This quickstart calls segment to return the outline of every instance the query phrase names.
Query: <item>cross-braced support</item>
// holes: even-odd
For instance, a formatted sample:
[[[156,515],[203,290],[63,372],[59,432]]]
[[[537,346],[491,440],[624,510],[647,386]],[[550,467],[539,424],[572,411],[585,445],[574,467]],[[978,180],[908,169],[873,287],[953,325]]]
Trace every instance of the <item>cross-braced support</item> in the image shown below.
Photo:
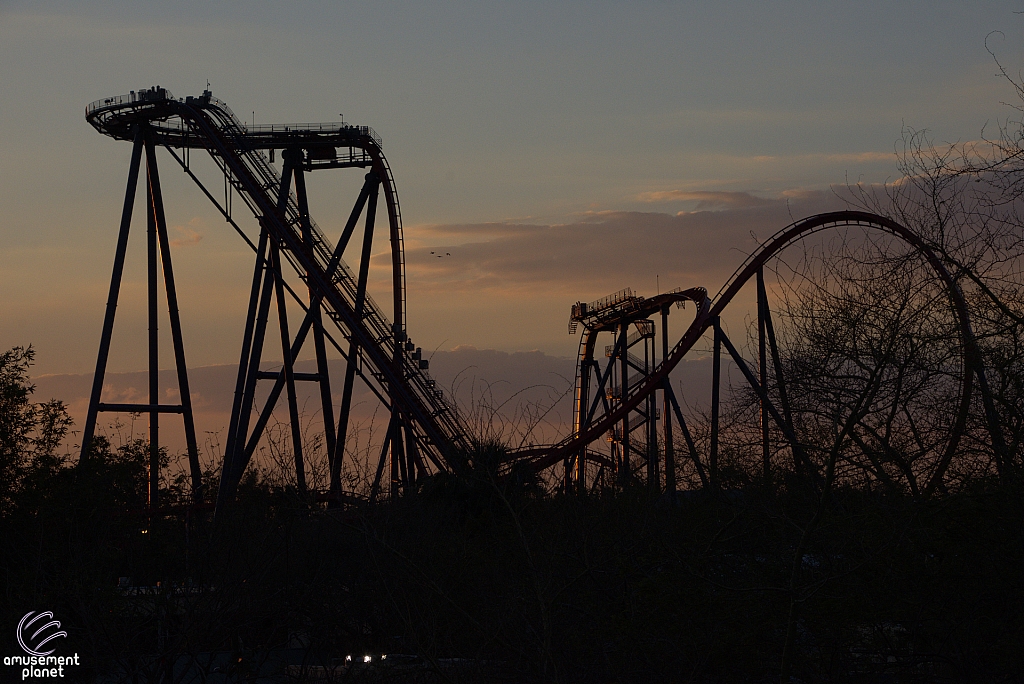
[[[649,299],[636,296],[628,289],[590,304],[576,303],[570,321],[570,332],[581,322],[585,329],[580,344],[574,403],[574,436],[591,431],[595,416],[616,414],[616,419],[605,429],[610,451],[607,455],[589,449],[586,444],[568,453],[563,462],[563,487],[566,492],[586,493],[588,486],[588,462],[600,465],[593,485],[602,484],[605,473],[610,474],[617,486],[629,486],[631,482],[644,479],[652,492],[675,489],[675,466],[669,409],[669,386],[658,382],[656,389],[665,388],[663,393],[664,417],[655,392],[644,393],[641,401],[632,401],[631,395],[638,386],[648,382],[658,368],[656,326],[652,316],[661,313],[663,331],[667,331],[668,312],[673,303],[678,305],[698,295],[704,298],[704,291],[675,291]],[[597,336],[606,332],[613,336],[614,343],[605,347],[606,364],[603,369],[595,357]],[[662,333],[662,360],[668,357],[667,332]],[[660,439],[658,420],[666,420],[665,435]],[[665,445],[664,460],[661,443]]]
[[[305,315],[294,338],[290,338],[280,249],[263,226],[260,236],[233,405],[226,446],[219,504],[230,498],[259,443],[282,392],[286,391],[297,487],[303,496],[307,489],[300,418],[297,405],[296,381],[310,381],[319,383],[324,430],[330,473],[330,500],[335,506],[341,498],[341,468],[344,455],[354,380],[359,368],[360,350],[354,338],[350,340],[341,406],[335,428],[322,313],[322,295],[310,287]],[[355,307],[358,317],[363,313],[380,178],[372,171],[367,177],[335,249],[331,272],[335,272],[365,207],[364,237]],[[313,248],[303,164],[303,149],[295,148],[283,152],[284,166],[278,198],[278,210],[283,216],[294,179],[304,247],[311,252]],[[283,362],[280,372],[260,371],[271,297],[276,298]],[[313,374],[295,373],[294,364],[310,330],[313,334],[317,371]],[[257,382],[262,379],[275,381],[250,433],[249,428]]]
[[[459,470],[461,463],[447,460],[453,449],[469,447],[466,431],[454,406],[427,371],[428,363],[407,336],[404,240],[396,186],[378,136],[370,127],[340,124],[245,126],[207,89],[201,96],[174,98],[166,89],[157,87],[90,103],[85,118],[102,134],[136,143],[99,360],[86,441],[92,440],[97,412],[106,408],[99,401],[123,265],[134,190],[148,140],[147,168],[156,197],[160,196],[152,153],[153,143],[163,146],[256,254],[255,264],[217,498],[217,511],[233,499],[242,475],[260,443],[282,392],[286,398],[297,487],[304,494],[312,468],[310,445],[304,443],[296,386],[303,381],[318,382],[330,488],[308,496],[337,506],[342,500],[341,478],[346,451],[351,451],[349,423],[356,375],[392,416],[371,498],[380,493],[384,459],[391,461],[390,492],[414,489],[417,479],[431,470]],[[338,243],[334,247],[309,216],[305,174],[314,169],[358,168],[370,171]],[[394,308],[392,321],[365,291],[379,193],[382,189],[391,249]],[[222,204],[189,167],[191,149],[208,151],[225,185]],[[261,370],[267,327],[275,319],[281,343],[281,368],[275,372]],[[341,258],[365,209],[366,215],[359,277],[351,272]],[[327,354],[329,345],[347,362],[340,412],[332,395]],[[148,250],[152,269],[161,250],[162,205],[154,198]],[[155,406],[154,401],[130,407],[151,414],[151,435],[158,446],[160,412],[176,411],[191,414],[185,396],[182,407]],[[259,223],[258,236],[251,238],[231,217],[236,194]],[[299,372],[295,364],[310,332],[315,350],[316,373]],[[258,380],[274,380],[268,397],[256,406]],[[305,281],[302,296],[287,282],[284,271]],[[284,178],[273,165],[275,152],[283,150]],[[172,330],[177,338],[176,305],[172,305]],[[150,330],[155,350],[156,323],[152,316]],[[296,330],[296,305],[304,313]],[[156,397],[159,383],[151,382],[152,396]]]
[[[134,142],[105,316],[88,412],[83,432],[81,458],[88,459],[94,439],[99,412],[147,413],[149,418],[150,453],[148,499],[150,510],[159,506],[159,417],[161,413],[180,413],[183,418],[194,501],[202,497],[202,483],[174,277],[160,181],[154,144],[149,127],[143,124],[136,127]],[[147,278],[149,403],[102,403],[102,393],[120,290],[143,152],[146,159],[147,191]],[[160,270],[163,274],[180,400],[178,405],[160,404],[158,338],[158,287]]]

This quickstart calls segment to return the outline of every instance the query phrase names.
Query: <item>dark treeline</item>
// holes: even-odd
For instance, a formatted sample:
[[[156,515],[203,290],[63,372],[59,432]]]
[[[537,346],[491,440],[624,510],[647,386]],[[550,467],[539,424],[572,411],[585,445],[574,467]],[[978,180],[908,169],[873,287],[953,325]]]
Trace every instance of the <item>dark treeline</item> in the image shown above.
[[[117,447],[99,439],[89,458],[78,463],[54,453],[55,433],[67,425],[51,418],[54,405],[32,405],[23,376],[5,375],[5,421],[14,405],[22,408],[20,476],[5,491],[0,536],[4,596],[0,620],[12,628],[27,610],[52,610],[70,633],[60,652],[79,652],[83,665],[73,676],[83,681],[314,681],[331,671],[338,681],[777,682],[785,651],[792,681],[988,682],[1021,680],[1024,600],[1020,581],[1024,552],[1024,493],[1017,481],[981,476],[954,491],[922,500],[893,489],[835,486],[809,540],[803,534],[820,509],[821,485],[790,474],[770,489],[752,483],[715,494],[695,490],[672,498],[641,487],[578,498],[550,494],[536,481],[499,482],[491,476],[501,445],[482,445],[469,457],[474,469],[464,478],[439,475],[423,481],[414,496],[348,511],[329,511],[299,500],[295,492],[258,470],[245,479],[232,515],[213,530],[207,511],[150,519],[145,512],[148,444],[132,439]],[[386,653],[403,666],[329,669],[347,656]],[[187,504],[187,493],[171,478],[165,480],[164,501]],[[25,367],[29,354],[17,349],[4,358],[9,365]],[[18,653],[11,628],[3,634],[4,653]],[[787,651],[794,598],[798,603],[791,648]]]
[[[231,652],[239,682],[273,649],[308,645],[308,665],[326,664],[349,653],[409,653],[430,661],[458,657],[494,664],[512,681],[776,681],[786,635],[794,549],[814,506],[814,496],[796,487],[781,496],[751,489],[724,499],[696,495],[669,506],[635,494],[577,500],[501,492],[487,484],[434,480],[416,497],[355,514],[313,514],[288,495],[248,483],[233,519],[214,535],[201,523],[123,515],[144,460],[122,454],[101,465],[32,493],[3,523],[5,594],[4,624],[14,625],[25,610],[46,608],[62,616],[71,633],[68,647],[82,654],[88,672],[123,673],[125,681],[162,681],[161,659],[197,658],[214,650]],[[980,484],[970,490],[927,502],[839,489],[796,574],[802,603],[792,672],[804,681],[918,681],[1012,681],[1022,671],[1021,500],[1018,489]],[[136,596],[117,586],[119,577],[130,577],[132,586],[161,587],[153,596]]]

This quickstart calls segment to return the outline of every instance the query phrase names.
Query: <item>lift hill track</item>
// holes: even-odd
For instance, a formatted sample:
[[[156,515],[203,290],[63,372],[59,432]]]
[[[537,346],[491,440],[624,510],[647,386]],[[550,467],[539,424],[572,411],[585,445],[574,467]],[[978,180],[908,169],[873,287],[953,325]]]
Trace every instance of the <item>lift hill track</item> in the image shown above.
[[[272,276],[260,280],[260,270],[276,270],[281,282],[280,264],[272,264],[267,252],[279,251],[310,289],[308,310],[322,308],[356,353],[348,363],[393,411],[388,435],[392,448],[405,436],[407,480],[426,468],[423,457],[442,470],[451,467],[446,458],[454,448],[467,446],[467,435],[452,404],[430,376],[419,351],[410,343],[405,326],[405,282],[403,240],[397,190],[378,137],[370,127],[332,124],[245,127],[225,104],[206,91],[202,96],[176,99],[165,89],[159,87],[90,103],[85,118],[100,132],[116,139],[133,141],[135,147],[127,195],[133,197],[142,149],[146,147],[151,185],[155,163],[153,146],[184,150],[179,160],[187,171],[188,150],[206,150],[224,174],[228,189],[238,193],[261,225],[261,235],[242,366],[249,367],[249,376],[259,375],[260,319],[268,314],[270,292],[257,298],[258,284],[270,291]],[[304,187],[297,197],[270,160],[274,149],[292,152],[292,173],[324,168],[366,168],[371,170],[347,228],[348,235],[369,195],[372,206],[376,196],[374,182],[382,185],[388,214],[393,260],[394,306],[393,323],[365,291],[365,271],[361,281],[305,211]],[[132,205],[127,197],[88,419],[83,438],[83,454],[94,434],[97,411],[191,412],[190,406],[166,407],[152,403],[128,406],[100,404],[100,394],[118,290]],[[222,475],[220,502],[230,498],[248,461],[246,424],[252,406],[254,377],[243,377],[241,367]],[[162,202],[156,207],[150,187],[150,214],[162,222]],[[175,339],[180,378],[185,379],[180,339]],[[190,446],[194,480],[198,477],[193,434]],[[295,340],[298,345],[314,322],[302,325]],[[169,255],[164,254],[165,280],[169,269]],[[372,231],[372,212],[367,211],[367,227]],[[347,422],[347,415],[340,416],[339,429]],[[174,304],[171,328],[177,328]],[[187,397],[187,380],[181,395]],[[220,207],[229,216],[231,207]]]

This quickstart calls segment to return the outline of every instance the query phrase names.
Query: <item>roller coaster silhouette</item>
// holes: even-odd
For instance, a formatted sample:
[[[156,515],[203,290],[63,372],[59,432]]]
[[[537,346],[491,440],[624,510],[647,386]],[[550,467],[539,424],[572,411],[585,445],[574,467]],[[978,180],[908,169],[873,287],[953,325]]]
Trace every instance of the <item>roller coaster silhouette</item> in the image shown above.
[[[472,440],[452,398],[436,383],[406,329],[406,285],[402,222],[396,185],[378,137],[371,128],[340,123],[246,126],[207,89],[201,96],[177,98],[160,86],[90,103],[85,118],[99,133],[134,143],[107,304],[82,446],[83,457],[88,453],[100,412],[148,413],[150,433],[150,509],[158,508],[160,413],[182,413],[194,499],[209,500],[213,495],[201,491],[201,475],[156,149],[163,146],[255,253],[254,270],[216,502],[217,510],[229,505],[283,392],[287,401],[296,481],[300,493],[338,507],[346,499],[341,476],[355,378],[364,382],[390,414],[370,496],[411,490],[429,473],[464,469]],[[797,463],[803,458],[793,407],[789,400],[764,276],[766,263],[803,237],[846,225],[886,233],[904,242],[928,263],[947,294],[959,340],[960,360],[952,423],[934,452],[926,490],[938,487],[966,429],[971,401],[979,386],[995,443],[1000,439],[964,297],[941,259],[915,233],[884,217],[855,210],[811,216],[784,228],[750,256],[713,300],[700,286],[644,298],[627,289],[596,302],[575,304],[570,321],[570,333],[582,326],[571,433],[559,443],[510,451],[500,470],[553,471],[566,492],[584,492],[600,484],[645,480],[653,490],[676,491],[676,424],[684,442],[680,457],[690,460],[703,485],[713,487],[717,474],[723,347],[755,396],[760,410],[761,446],[766,474],[771,468],[769,429],[784,436]],[[149,403],[103,403],[102,392],[143,153],[146,170],[149,339]],[[669,379],[671,372],[710,330],[713,336],[710,430],[704,449],[698,449]],[[361,169],[367,172],[340,237],[334,245],[309,217],[305,174],[322,169]],[[308,492],[296,394],[298,382],[318,383],[330,476],[329,492]],[[392,269],[392,314],[390,320],[365,290],[381,190],[387,215]],[[749,282],[756,288],[757,362],[747,362],[721,325],[721,314]],[[161,404],[157,376],[158,278],[162,271],[181,403]],[[223,197],[216,196],[190,168],[191,150],[205,150],[223,175]],[[260,370],[272,305],[276,310],[284,366],[277,372]],[[340,407],[334,410],[326,347],[332,346],[346,360]],[[694,314],[674,344],[668,335],[669,312],[690,302]],[[258,236],[250,237],[233,218],[234,195],[241,198],[258,223]],[[316,359],[316,373],[296,373],[293,363],[311,335]],[[360,219],[364,222],[358,269],[350,269],[343,257]],[[256,412],[256,385],[261,379],[273,384],[263,406]],[[288,319],[288,297],[304,312],[297,329]],[[600,335],[612,335],[602,364],[595,352]],[[273,162],[278,149],[283,163],[279,173]],[[607,450],[593,448],[600,439],[608,442]]]

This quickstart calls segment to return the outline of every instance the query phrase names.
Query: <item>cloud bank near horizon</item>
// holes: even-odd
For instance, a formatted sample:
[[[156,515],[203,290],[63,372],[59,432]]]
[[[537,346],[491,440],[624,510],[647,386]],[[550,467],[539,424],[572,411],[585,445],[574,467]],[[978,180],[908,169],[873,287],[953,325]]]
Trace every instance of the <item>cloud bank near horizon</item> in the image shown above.
[[[768,198],[749,193],[665,191],[663,201],[672,212],[599,211],[576,216],[561,224],[498,223],[425,225],[408,228],[406,252],[410,331],[422,339],[424,348],[462,343],[507,350],[536,348],[558,355],[574,354],[573,339],[566,336],[565,327],[571,305],[577,301],[589,301],[629,286],[645,296],[676,287],[704,286],[713,294],[762,241],[794,221],[814,214],[848,208],[832,191],[794,191]],[[385,276],[390,254],[375,256],[378,278]]]
[[[566,334],[566,321],[573,302],[590,301],[626,287],[647,295],[677,287],[703,286],[714,293],[760,242],[797,218],[846,207],[831,191],[792,191],[768,197],[752,193],[654,189],[660,200],[650,203],[663,211],[594,211],[576,214],[561,223],[494,222],[415,225],[406,227],[406,251],[409,331],[423,349],[449,349],[461,344],[506,351],[539,350],[557,356],[573,356],[576,340]],[[239,250],[240,262],[229,269],[208,254],[207,225],[189,221],[175,237],[190,242],[176,252],[181,310],[189,362],[199,367],[237,360],[241,321],[248,293],[250,256]],[[27,339],[11,339],[10,344],[36,344],[40,370],[85,371],[94,365],[106,289],[105,271],[93,288],[75,290],[74,301],[59,304],[68,310],[45,319],[46,325]],[[142,272],[127,280],[119,306],[110,371],[144,369],[146,318]],[[382,305],[390,301],[390,254],[380,245],[371,270],[371,292]],[[37,307],[25,299],[20,317],[37,316]],[[63,344],[67,339],[83,340],[80,345]]]
[[[406,251],[410,288],[425,292],[597,292],[604,289],[618,290],[630,281],[643,288],[655,273],[674,285],[717,287],[760,242],[795,220],[817,213],[845,208],[846,204],[830,191],[811,190],[766,199],[747,192],[711,192],[667,191],[646,193],[663,201],[677,201],[695,204],[694,210],[671,212],[600,211],[576,216],[571,222],[546,225],[514,223],[456,224],[419,226],[411,229]],[[391,256],[379,253],[375,259],[380,267]]]

